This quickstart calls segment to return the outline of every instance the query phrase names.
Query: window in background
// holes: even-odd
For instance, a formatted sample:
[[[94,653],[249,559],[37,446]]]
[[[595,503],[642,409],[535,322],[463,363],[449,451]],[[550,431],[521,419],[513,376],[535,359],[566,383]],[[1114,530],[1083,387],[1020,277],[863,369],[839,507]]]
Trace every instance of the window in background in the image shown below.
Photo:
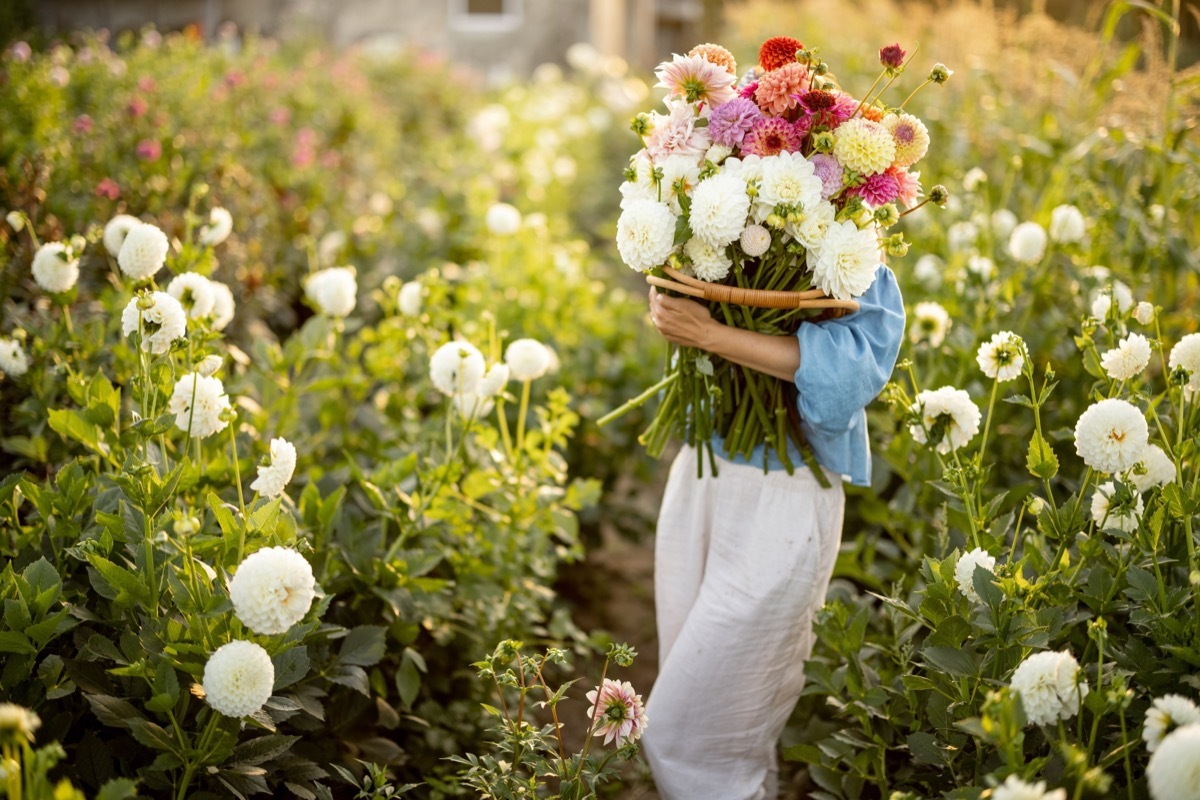
[[[523,11],[524,0],[449,0],[449,22],[452,30],[463,32],[494,33],[512,32],[520,28],[524,18]]]

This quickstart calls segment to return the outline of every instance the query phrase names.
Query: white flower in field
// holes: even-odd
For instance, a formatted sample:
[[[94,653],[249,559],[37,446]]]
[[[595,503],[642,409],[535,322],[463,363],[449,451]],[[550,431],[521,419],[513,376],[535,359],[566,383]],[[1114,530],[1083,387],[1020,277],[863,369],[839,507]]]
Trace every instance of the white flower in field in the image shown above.
[[[225,208],[218,206],[211,209],[209,217],[209,224],[202,226],[199,232],[198,239],[201,244],[214,247],[225,241],[231,233],[233,228],[233,221],[231,213]]]
[[[477,393],[462,393],[452,396],[451,401],[462,419],[466,420],[479,419],[483,418],[490,414],[494,406],[494,401],[490,398]]]
[[[158,291],[136,296],[131,299],[122,312],[122,328],[124,336],[129,336],[139,331],[139,313],[141,318],[142,350],[161,355],[169,350],[173,341],[186,335],[187,316],[179,301],[167,293]]]
[[[992,800],[1066,800],[1067,796],[1066,790],[1062,788],[1046,791],[1046,781],[1039,781],[1035,783],[1026,782],[1014,774],[1010,774],[1004,783],[994,788],[991,794]]]
[[[1006,208],[1001,208],[993,212],[991,216],[991,226],[994,234],[997,239],[1002,239],[1010,236],[1013,230],[1017,227],[1018,219],[1015,213]]]
[[[824,199],[808,207],[800,214],[800,221],[796,223],[789,220],[784,230],[810,252],[809,258],[819,257],[821,251],[826,241],[830,227],[835,223],[836,211],[833,205]]]
[[[750,199],[745,190],[745,182],[733,175],[720,173],[699,183],[694,190],[690,215],[690,226],[693,233],[711,248],[721,248],[739,238],[745,226],[750,207]]]
[[[724,245],[715,247],[697,236],[686,241],[683,249],[684,253],[691,262],[693,275],[700,280],[711,282],[717,282],[722,280],[727,276],[732,265],[732,261],[726,254]]]
[[[909,431],[916,441],[922,444],[933,444],[939,453],[946,454],[967,444],[979,430],[981,412],[965,391],[949,386],[945,386],[935,390],[926,390],[919,393],[909,411],[918,416],[920,420],[909,425]]]
[[[763,225],[753,224],[745,227],[740,235],[740,245],[745,255],[756,258],[764,254],[770,247],[772,240],[770,232]]]
[[[962,252],[974,249],[979,235],[978,227],[972,222],[968,220],[962,220],[951,225],[947,231],[947,246],[951,252]]]
[[[1141,301],[1136,306],[1133,315],[1134,319],[1141,325],[1149,325],[1154,319],[1155,314],[1153,305],[1146,301]]]
[[[1154,753],[1167,734],[1176,728],[1200,723],[1200,709],[1192,700],[1177,694],[1170,694],[1154,699],[1151,707],[1146,712],[1142,736],[1148,752]]]
[[[0,735],[5,741],[6,749],[9,744],[16,744],[23,741],[34,742],[37,729],[41,727],[41,719],[36,713],[18,704],[7,702],[0,702]],[[19,774],[20,768],[18,764],[17,769]]]
[[[812,267],[814,285],[832,297],[839,299],[848,299],[861,295],[873,284],[880,259],[878,236],[873,226],[860,230],[853,221],[844,221],[831,224],[816,262]]]
[[[438,348],[430,358],[430,377],[436,388],[447,395],[470,394],[477,392],[485,372],[485,362],[481,353],[470,343],[463,341],[451,341]]]
[[[229,717],[242,718],[258,712],[271,696],[275,675],[274,665],[266,651],[257,644],[242,640],[234,640],[218,648],[209,659],[204,668],[202,684],[207,702],[218,712]]]
[[[235,311],[235,302],[230,288],[224,283],[210,280],[210,288],[213,294],[214,300],[211,323],[212,329],[220,332],[233,320]]]
[[[512,379],[521,382],[537,379],[546,373],[550,365],[550,358],[547,349],[537,339],[523,338],[511,342],[505,352],[505,362],[509,369]]]
[[[963,177],[963,186],[965,191],[969,193],[973,193],[983,184],[987,182],[988,177],[985,171],[978,167],[972,167]]]
[[[257,551],[244,559],[236,571],[229,585],[229,593],[238,619],[256,634],[271,635],[285,633],[306,615],[315,596],[315,579],[310,565],[304,557],[294,550],[283,547],[268,547]]]
[[[195,319],[207,316],[213,311],[216,300],[216,295],[208,278],[197,273],[189,272],[177,276],[167,285],[166,292],[177,300],[187,313],[188,318]]]
[[[1119,281],[1113,281],[1111,285],[1100,291],[1094,296],[1091,306],[1091,315],[1097,319],[1103,320],[1108,317],[1114,298],[1119,312],[1123,316],[1133,307],[1133,294],[1127,285]]]
[[[1108,398],[1093,404],[1081,415],[1075,428],[1075,444],[1077,452],[1087,465],[1101,472],[1110,473],[1124,472],[1142,459],[1146,449],[1148,437],[1148,426],[1144,415],[1137,407],[1122,399]]]
[[[14,378],[24,375],[28,370],[28,358],[22,345],[18,340],[0,337],[0,373]]]
[[[1014,671],[1011,682],[1011,688],[1019,694],[1029,723],[1037,725],[1049,725],[1061,720],[1068,719],[1078,713],[1080,700],[1088,694],[1089,688],[1086,681],[1078,682],[1079,666],[1072,653],[1043,651],[1029,656]]]
[[[545,347],[549,360],[546,374],[557,374],[561,368],[561,363],[556,351],[553,347],[546,345]]]
[[[931,254],[925,254],[918,258],[913,269],[913,277],[925,288],[931,290],[938,288],[941,284],[944,267],[944,262],[938,256]]]
[[[44,291],[57,294],[69,291],[77,282],[79,275],[79,262],[77,258],[73,258],[66,245],[60,242],[49,242],[41,246],[34,255],[32,266],[32,273],[36,283]]]
[[[398,307],[401,313],[406,316],[415,317],[421,313],[423,297],[423,285],[417,281],[411,281],[402,285],[398,293]]]
[[[1121,510],[1112,509],[1111,505],[1116,489],[1114,482],[1109,481],[1099,485],[1093,495],[1090,509],[1092,517],[1101,529],[1118,529],[1127,533],[1131,533],[1137,529],[1141,517],[1144,510],[1144,502],[1139,492],[1135,496],[1135,504],[1133,508]]]
[[[273,498],[281,494],[293,475],[296,464],[296,450],[293,444],[283,438],[273,438],[270,443],[268,460],[257,467],[257,478],[249,487],[265,498]]]
[[[1044,229],[1036,222],[1028,221],[1019,224],[1012,230],[1009,240],[1009,252],[1013,259],[1023,264],[1035,264],[1041,261],[1045,253],[1047,242],[1047,235]]]
[[[1151,756],[1146,773],[1152,800],[1200,800],[1200,724],[1194,723],[1176,729],[1165,737]]]
[[[664,203],[646,199],[637,199],[630,202],[619,217],[617,227],[617,246],[623,262],[636,271],[645,272],[663,264],[674,247],[675,217]]]
[[[945,308],[938,303],[931,301],[924,301],[917,304],[913,311],[913,320],[909,332],[910,341],[915,344],[926,340],[934,348],[940,347],[944,340],[947,333],[952,325],[952,320]]]
[[[321,314],[333,317],[346,317],[354,308],[356,304],[357,285],[354,270],[349,267],[334,267],[321,270],[309,276],[305,283],[305,294]]]
[[[1177,475],[1176,465],[1159,445],[1149,445],[1143,454],[1140,462],[1145,468],[1145,472],[1139,474],[1135,468],[1128,473],[1127,479],[1134,484],[1139,492],[1145,492],[1153,488],[1175,482]]]
[[[1053,209],[1049,229],[1049,235],[1052,240],[1059,243],[1077,243],[1083,240],[1086,232],[1086,223],[1082,213],[1075,205],[1063,204]]]
[[[177,382],[167,405],[167,411],[176,415],[175,425],[193,438],[205,438],[226,428],[228,423],[222,416],[225,411],[230,409],[230,402],[221,381],[215,377],[207,377],[194,372],[183,375]]]
[[[502,363],[497,363],[490,368],[483,377],[479,387],[478,394],[484,398],[495,397],[503,392],[511,376],[509,365]],[[549,360],[550,348],[545,348]]]
[[[6,222],[12,227],[14,231],[19,232],[23,230],[25,226],[25,220],[22,213],[16,210],[8,212],[5,216]]]
[[[1200,333],[1194,333],[1186,335],[1173,347],[1169,355],[1168,364],[1171,370],[1181,369],[1187,372],[1189,376],[1189,380],[1185,387],[1185,391],[1195,392],[1200,391]]]
[[[1110,378],[1120,381],[1127,380],[1140,374],[1149,363],[1151,356],[1150,343],[1144,335],[1132,333],[1120,340],[1117,347],[1107,351],[1100,357],[1100,363]]]
[[[156,226],[140,222],[128,230],[117,256],[119,268],[125,275],[135,281],[144,281],[149,279],[163,267],[169,248],[169,243],[165,234]]]
[[[978,348],[976,359],[980,368],[987,377],[1003,382],[1018,378],[1024,365],[1026,348],[1024,340],[1019,336],[1009,331],[1002,331],[995,334]]]
[[[762,217],[756,221],[762,222],[779,205],[805,210],[813,208],[822,199],[822,180],[815,174],[814,165],[799,152],[783,152],[775,156],[764,158],[762,164],[762,181],[756,202],[760,204],[756,216]]]
[[[221,356],[215,355],[207,355],[195,367],[196,371],[203,376],[209,377],[215,374],[219,371],[223,364],[223,360]]]
[[[1112,305],[1112,301],[1110,295],[1106,293],[1101,293],[1096,295],[1090,306],[1090,312],[1092,317],[1098,320],[1105,320],[1107,317]]]
[[[105,226],[103,233],[103,242],[106,249],[112,257],[117,257],[128,233],[132,228],[142,224],[138,218],[124,214],[120,214],[111,219]]]
[[[996,268],[992,259],[978,254],[974,254],[969,257],[967,261],[967,270],[984,281],[989,281],[996,275]]]
[[[955,568],[955,578],[960,592],[973,602],[981,602],[973,582],[976,568],[980,567],[994,573],[996,559],[981,548],[975,548],[961,556]]]
[[[520,229],[522,220],[521,212],[511,204],[499,202],[491,205],[485,213],[485,225],[492,234],[500,236],[509,236],[514,234]]]

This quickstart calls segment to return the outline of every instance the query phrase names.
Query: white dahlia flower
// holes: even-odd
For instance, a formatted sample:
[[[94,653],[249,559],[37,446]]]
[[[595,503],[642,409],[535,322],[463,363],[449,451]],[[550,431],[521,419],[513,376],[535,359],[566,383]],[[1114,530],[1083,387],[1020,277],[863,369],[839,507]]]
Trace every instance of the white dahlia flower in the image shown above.
[[[1002,208],[993,212],[990,220],[992,229],[994,234],[997,239],[1002,239],[1010,236],[1013,230],[1017,227],[1018,219],[1015,213],[1006,208]]]
[[[1200,709],[1192,700],[1177,694],[1169,694],[1153,700],[1152,706],[1146,711],[1142,736],[1148,752],[1154,753],[1167,735],[1176,728],[1200,723]]]
[[[1150,324],[1154,319],[1155,314],[1153,305],[1146,301],[1140,301],[1136,306],[1133,315],[1134,319],[1140,324],[1145,326]]]
[[[860,173],[865,176],[881,173],[888,169],[896,159],[896,142],[891,133],[884,125],[859,117],[847,121],[836,129],[833,156],[846,168]]]
[[[321,270],[309,276],[305,283],[306,296],[319,312],[331,317],[347,317],[356,306],[357,283],[354,269],[349,267],[334,267]]]
[[[1002,331],[995,334],[978,348],[976,359],[980,368],[987,377],[1003,382],[1017,378],[1020,374],[1025,362],[1026,345],[1021,337],[1009,331]]]
[[[402,285],[398,293],[398,308],[403,315],[413,317],[417,316],[421,313],[423,302],[423,285],[417,281],[410,281]]]
[[[195,272],[189,272],[174,277],[166,287],[166,292],[177,300],[186,312],[189,319],[198,319],[209,315],[213,311],[216,301],[216,295],[208,278]]]
[[[103,242],[106,249],[113,258],[118,256],[127,235],[132,228],[142,224],[138,218],[124,214],[119,214],[110,220],[105,226],[103,233]]]
[[[1191,392],[1200,391],[1200,333],[1193,333],[1185,336],[1173,347],[1169,355],[1168,364],[1171,370],[1182,369],[1188,373],[1189,380],[1185,388]]]
[[[217,373],[223,365],[223,357],[211,354],[206,356],[195,366],[195,370],[203,376],[209,377]]]
[[[140,223],[128,230],[117,256],[119,268],[125,275],[135,281],[147,281],[163,267],[169,248],[169,242],[164,232],[154,225]]]
[[[1016,261],[1026,264],[1035,264],[1041,261],[1045,253],[1047,242],[1047,235],[1044,229],[1036,222],[1028,221],[1019,224],[1012,230],[1009,240],[1009,253]]]
[[[494,406],[494,401],[490,398],[477,393],[460,393],[452,397],[451,401],[462,420],[480,419],[489,415]]]
[[[249,487],[265,498],[273,498],[281,494],[293,475],[296,464],[296,450],[293,444],[283,438],[273,438],[270,443],[268,458],[257,467],[257,478]]]
[[[799,210],[811,208],[822,201],[823,182],[815,173],[813,164],[799,152],[782,152],[777,155],[763,158],[761,186],[756,201],[759,205],[757,216],[761,216],[759,223],[778,206],[783,205]]]
[[[676,218],[665,204],[651,200],[638,199],[630,202],[620,216],[617,225],[617,246],[623,262],[636,271],[643,272],[662,265],[673,250]]]
[[[744,182],[734,175],[720,173],[699,183],[694,190],[689,221],[692,232],[712,248],[721,248],[739,238],[745,226],[750,207],[750,200]]]
[[[969,193],[974,193],[980,186],[988,181],[987,173],[981,167],[976,166],[967,171],[962,178],[964,190]]]
[[[711,162],[715,165],[720,165],[732,152],[732,148],[721,144],[711,144],[705,154],[703,159]]]
[[[713,282],[721,281],[727,276],[732,265],[732,260],[727,256],[723,245],[715,247],[697,235],[686,242],[683,249],[685,254],[690,260],[692,264],[692,271],[696,278],[704,281]]]
[[[436,388],[446,395],[469,394],[477,392],[485,372],[485,362],[481,353],[470,342],[460,341],[451,341],[438,348],[430,357],[430,377]]]
[[[1117,529],[1127,533],[1131,533],[1136,530],[1144,510],[1144,502],[1139,492],[1135,496],[1135,505],[1133,509],[1116,510],[1111,507],[1111,502],[1116,489],[1114,482],[1110,481],[1098,485],[1093,495],[1090,509],[1092,518],[1101,529]]]
[[[978,240],[979,232],[978,226],[968,220],[961,220],[950,225],[947,231],[947,246],[953,252],[962,252],[974,249]]]
[[[1151,361],[1151,348],[1148,339],[1141,334],[1131,333],[1120,341],[1117,347],[1107,351],[1100,357],[1100,363],[1110,378],[1120,381],[1128,380],[1140,374]]]
[[[490,205],[485,214],[485,225],[492,234],[500,236],[511,236],[520,230],[522,219],[521,211],[509,204],[500,202]]]
[[[1051,240],[1060,243],[1077,243],[1083,240],[1086,230],[1086,223],[1082,213],[1075,205],[1063,204],[1053,209],[1049,229],[1049,236]]]
[[[218,331],[224,330],[234,317],[235,311],[235,304],[231,289],[224,283],[210,280],[210,288],[213,294],[214,300],[211,323],[212,329]]]
[[[932,254],[925,254],[918,258],[913,268],[913,277],[925,288],[931,290],[939,288],[941,284],[945,265],[941,258]]]
[[[1142,455],[1140,463],[1145,467],[1145,472],[1139,474],[1136,469],[1130,470],[1127,479],[1134,484],[1139,492],[1145,492],[1153,488],[1175,482],[1177,474],[1176,465],[1166,453],[1157,445],[1149,445]]]
[[[1039,781],[1035,783],[1026,782],[1013,773],[1003,783],[993,789],[991,795],[992,800],[1066,800],[1067,796],[1066,790],[1062,788],[1046,791],[1046,781]]]
[[[1125,400],[1108,398],[1091,405],[1080,417],[1075,428],[1075,444],[1077,452],[1087,465],[1101,472],[1110,473],[1122,472],[1130,468],[1142,458],[1147,445],[1148,435],[1148,426],[1142,411]]]
[[[972,254],[968,258],[966,267],[968,271],[977,276],[984,281],[990,281],[996,275],[996,269],[994,261],[990,258],[979,254]]]
[[[229,586],[229,593],[238,619],[256,634],[271,635],[285,633],[306,615],[315,596],[315,579],[310,565],[304,557],[294,550],[283,547],[268,547],[258,551],[245,558],[234,574]]]
[[[1119,314],[1124,315],[1134,306],[1132,292],[1127,285],[1119,281],[1113,281],[1111,285],[1097,292],[1092,301],[1090,310],[1093,317],[1103,320],[1108,317],[1113,301],[1116,301]]]
[[[838,299],[849,299],[860,295],[868,289],[874,281],[880,258],[878,237],[874,228],[870,227],[861,230],[851,221],[831,223],[812,270],[814,284],[827,294]]]
[[[944,340],[947,333],[952,325],[951,317],[943,306],[933,301],[922,301],[916,305],[913,311],[913,320],[909,330],[909,340],[915,344],[925,340],[934,348],[940,347]]]
[[[504,363],[497,363],[486,372],[481,381],[478,392],[481,397],[488,398],[494,397],[502,393],[507,385],[511,375],[509,366]],[[547,365],[549,366],[550,349],[544,347],[547,357]]]
[[[939,453],[946,454],[967,444],[979,430],[981,412],[965,391],[949,386],[945,386],[935,390],[926,390],[919,393],[909,411],[919,416],[919,421],[911,424],[908,429],[916,441],[923,444],[933,444]]]
[[[41,246],[34,255],[32,266],[32,273],[36,283],[44,291],[55,294],[66,292],[75,286],[79,276],[79,260],[72,257],[65,244],[58,242],[49,242]]]
[[[1176,729],[1165,737],[1150,758],[1146,771],[1151,797],[1155,800],[1200,800],[1200,724],[1194,723]]]
[[[1088,693],[1089,688],[1085,680],[1079,681],[1079,664],[1071,653],[1043,651],[1029,656],[1014,671],[1011,682],[1011,688],[1019,694],[1028,722],[1037,725],[1049,725],[1061,720],[1068,719],[1078,713],[1080,702]]]
[[[167,411],[176,415],[175,425],[193,438],[205,438],[224,429],[228,424],[221,414],[230,408],[230,401],[219,378],[200,375],[193,372],[184,375],[177,381],[172,395],[167,404]]]
[[[543,344],[535,339],[523,338],[514,341],[507,346],[505,353],[505,363],[509,369],[512,379],[521,382],[534,380],[544,375],[548,370],[550,363],[549,353]]]
[[[682,214],[682,207],[679,201],[680,193],[690,197],[699,184],[699,169],[696,159],[679,155],[673,155],[655,165],[662,170],[661,189],[661,196],[668,205],[672,213],[677,216]],[[651,198],[657,200],[659,196],[659,189],[655,186]]]
[[[231,213],[225,208],[218,206],[211,209],[209,217],[209,224],[202,226],[198,235],[199,242],[204,245],[215,247],[225,241],[231,233],[233,228],[233,221]]]
[[[975,548],[961,556],[955,568],[955,578],[960,592],[970,600],[977,603],[981,600],[973,583],[976,566],[994,573],[996,559],[981,548]]]
[[[740,235],[740,245],[744,253],[751,258],[756,258],[764,254],[771,247],[772,237],[769,231],[761,225],[753,224],[745,227]]]
[[[28,358],[22,345],[18,340],[0,337],[0,373],[14,378],[24,375],[28,370]]]
[[[796,222],[788,221],[784,230],[810,252],[810,258],[818,257],[824,246],[831,226],[835,224],[836,210],[832,204],[823,199],[800,212],[800,220]]]
[[[141,318],[142,341],[141,346],[143,350],[155,354],[162,354],[169,350],[173,341],[186,336],[186,313],[178,301],[166,292],[155,292],[134,296],[122,311],[122,328],[124,336],[129,336],[139,331],[139,313]]]
[[[207,702],[218,712],[229,717],[242,718],[258,712],[271,696],[275,677],[274,665],[266,651],[257,644],[242,640],[235,640],[218,648],[209,659],[204,668],[202,684]]]

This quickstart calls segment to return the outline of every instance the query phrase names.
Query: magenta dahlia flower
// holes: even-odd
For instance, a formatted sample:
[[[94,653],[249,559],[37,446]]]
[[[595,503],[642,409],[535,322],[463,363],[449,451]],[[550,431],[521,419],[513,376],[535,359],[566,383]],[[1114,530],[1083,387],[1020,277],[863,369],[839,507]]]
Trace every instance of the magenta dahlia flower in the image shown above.
[[[793,152],[800,151],[802,144],[802,135],[793,124],[782,118],[776,117],[763,117],[755,123],[753,128],[744,137],[741,147],[743,152],[764,157],[776,155],[783,151]]]
[[[763,116],[757,105],[749,99],[738,97],[713,109],[708,125],[709,134],[713,142],[729,147],[741,146],[745,136]]]
[[[847,194],[861,196],[871,207],[875,208],[897,200],[900,194],[900,186],[896,177],[888,172],[884,172],[868,176],[861,185],[848,189]]]
[[[586,697],[592,704],[588,711],[588,718],[593,721],[594,736],[604,736],[604,744],[608,744],[615,739],[618,746],[635,741],[644,733],[648,721],[641,696],[636,694],[630,683],[605,679],[600,687],[587,693]]]

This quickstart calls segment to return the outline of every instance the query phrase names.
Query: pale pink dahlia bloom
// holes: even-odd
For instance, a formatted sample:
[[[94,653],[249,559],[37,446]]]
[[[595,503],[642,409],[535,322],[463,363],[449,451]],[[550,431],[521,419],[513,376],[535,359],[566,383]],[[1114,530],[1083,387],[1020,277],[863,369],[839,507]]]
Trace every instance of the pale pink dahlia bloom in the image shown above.
[[[896,179],[899,191],[896,199],[907,207],[912,209],[919,201],[922,191],[919,179],[920,173],[911,173],[902,168],[892,167],[886,173]]]
[[[767,73],[760,78],[753,98],[764,112],[778,116],[783,114],[799,105],[798,95],[806,91],[810,80],[810,74],[806,67],[798,63],[791,63]]]
[[[668,116],[653,114],[653,129],[646,138],[646,149],[656,164],[673,155],[682,155],[699,161],[712,143],[707,128],[696,126],[697,118],[691,106],[683,101],[669,104],[671,110]]]
[[[594,723],[594,736],[604,736],[604,745],[616,739],[618,746],[635,741],[644,733],[648,722],[641,696],[636,693],[630,683],[605,679],[600,687],[587,693],[586,697],[592,704],[588,711],[588,716]]]
[[[685,56],[674,54],[672,62],[663,62],[654,73],[659,80],[655,87],[667,88],[670,96],[678,96],[690,103],[704,102],[711,106],[721,105],[736,96],[733,88],[736,78],[723,67],[716,65],[699,55]]]

